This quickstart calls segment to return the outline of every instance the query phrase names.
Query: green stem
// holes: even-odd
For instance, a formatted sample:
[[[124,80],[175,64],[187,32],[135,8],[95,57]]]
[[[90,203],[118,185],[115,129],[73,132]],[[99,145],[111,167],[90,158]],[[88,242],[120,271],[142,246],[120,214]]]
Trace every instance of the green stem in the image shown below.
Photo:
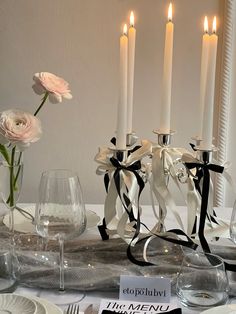
[[[14,164],[15,152],[16,148],[15,145],[12,149],[11,155],[10,172],[10,197],[9,204],[11,208],[14,206]]]
[[[16,165],[18,166],[16,175],[14,178],[14,169],[11,168],[15,168],[14,167],[14,160],[13,163],[13,167],[9,164],[10,177],[11,179],[11,170],[12,170],[13,174],[13,192],[17,190],[17,182],[21,169],[22,166],[20,162],[21,162],[22,152],[20,152],[17,163]],[[11,192],[7,200],[7,204],[11,203],[10,202]],[[16,147],[13,148],[16,149]],[[15,155],[15,152],[14,153]],[[9,162],[10,164],[10,161]]]
[[[14,181],[14,190],[17,190],[16,183],[17,185],[17,182],[20,172],[22,166],[20,162],[21,162],[22,152],[20,152],[17,163],[18,168],[17,171]]]
[[[49,92],[45,92],[45,94],[43,98],[41,103],[36,111],[35,110],[34,116],[36,116],[46,101],[49,95]]]

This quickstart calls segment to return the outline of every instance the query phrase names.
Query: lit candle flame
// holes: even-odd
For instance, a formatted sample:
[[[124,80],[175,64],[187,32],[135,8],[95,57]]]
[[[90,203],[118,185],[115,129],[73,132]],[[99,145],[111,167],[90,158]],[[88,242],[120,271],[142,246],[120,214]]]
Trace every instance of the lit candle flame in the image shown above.
[[[216,33],[216,17],[215,15],[213,21],[212,32],[215,33]]]
[[[208,20],[207,16],[205,16],[204,23],[204,32],[207,33],[208,33]]]
[[[133,27],[134,27],[134,15],[133,11],[131,11],[130,18],[130,26]]]
[[[172,3],[170,3],[168,11],[168,21],[172,21]]]
[[[127,24],[124,24],[123,31],[123,35],[127,35]]]

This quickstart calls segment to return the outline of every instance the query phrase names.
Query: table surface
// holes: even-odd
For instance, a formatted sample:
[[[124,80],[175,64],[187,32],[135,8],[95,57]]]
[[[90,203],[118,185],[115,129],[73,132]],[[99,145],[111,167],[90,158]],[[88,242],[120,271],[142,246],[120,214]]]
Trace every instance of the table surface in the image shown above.
[[[86,307],[90,304],[94,304],[94,309],[98,309],[101,298],[109,298],[118,299],[118,292],[107,292],[94,291],[90,292],[86,292],[84,299],[80,303],[80,310],[84,311]],[[27,288],[19,286],[16,290],[15,293],[31,295],[40,297],[43,290],[39,289]],[[153,222],[153,215],[151,206],[142,206],[143,212],[143,220],[147,225],[151,226],[151,222]],[[85,231],[81,238],[88,239],[96,239],[101,240],[96,227],[90,229]],[[172,303],[176,303],[182,308],[183,314],[192,314],[201,313],[202,310],[194,310],[181,306],[176,296],[172,296],[171,301]],[[96,212],[102,219],[103,215],[103,205],[88,204],[85,208]],[[174,217],[170,215],[166,222],[166,227],[169,228],[177,227]],[[181,217],[186,224],[186,207],[178,207],[179,214],[181,212]],[[224,211],[224,217],[229,218],[231,213],[231,209]],[[236,303],[236,299],[231,299],[229,303]],[[3,212],[2,203],[0,205],[0,217],[1,215],[1,207]],[[19,204],[23,207],[30,204]],[[59,306],[63,309],[65,309],[65,306]]]

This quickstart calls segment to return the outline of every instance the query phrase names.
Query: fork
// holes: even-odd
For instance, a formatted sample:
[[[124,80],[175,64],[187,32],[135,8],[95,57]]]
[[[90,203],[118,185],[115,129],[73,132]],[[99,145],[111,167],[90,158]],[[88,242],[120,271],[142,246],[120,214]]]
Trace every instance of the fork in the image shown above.
[[[79,314],[79,305],[77,304],[70,304],[66,311],[66,314]]]

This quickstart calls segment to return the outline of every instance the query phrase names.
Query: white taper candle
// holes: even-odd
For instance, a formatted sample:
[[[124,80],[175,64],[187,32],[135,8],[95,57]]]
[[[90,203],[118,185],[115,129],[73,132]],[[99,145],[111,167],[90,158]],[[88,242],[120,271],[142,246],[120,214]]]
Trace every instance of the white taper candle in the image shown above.
[[[206,83],[205,104],[204,109],[203,120],[202,139],[201,148],[207,150],[211,150],[212,148],[213,125],[214,104],[215,84],[216,61],[217,53],[217,47],[218,37],[216,34],[216,17],[214,17],[213,26],[213,33],[210,37],[209,50],[209,56],[207,74]]]
[[[202,43],[201,64],[200,83],[200,87],[199,108],[199,118],[198,131],[197,135],[199,139],[200,139],[202,135],[203,121],[204,104],[205,100],[206,84],[207,74],[208,62],[209,48],[210,36],[208,32],[208,21],[207,16],[205,16],[204,23],[204,34],[202,38]]]
[[[127,110],[127,133],[132,133],[132,129],[133,109],[133,100],[134,80],[134,74],[135,54],[135,48],[136,34],[136,30],[134,26],[134,17],[133,10],[130,15],[130,27],[128,33],[128,89]]]
[[[122,36],[120,38],[120,86],[119,99],[117,117],[117,125],[116,144],[116,148],[121,150],[126,148],[126,143],[127,121],[127,78],[128,56],[128,45],[127,30],[127,26],[125,23]]]
[[[174,25],[172,22],[172,6],[171,2],[169,7],[168,14],[168,22],[166,26],[165,45],[164,54],[163,79],[162,88],[162,98],[160,118],[160,131],[163,133],[170,133],[170,124],[171,102],[171,97],[172,75],[172,67],[173,45],[173,41]]]

